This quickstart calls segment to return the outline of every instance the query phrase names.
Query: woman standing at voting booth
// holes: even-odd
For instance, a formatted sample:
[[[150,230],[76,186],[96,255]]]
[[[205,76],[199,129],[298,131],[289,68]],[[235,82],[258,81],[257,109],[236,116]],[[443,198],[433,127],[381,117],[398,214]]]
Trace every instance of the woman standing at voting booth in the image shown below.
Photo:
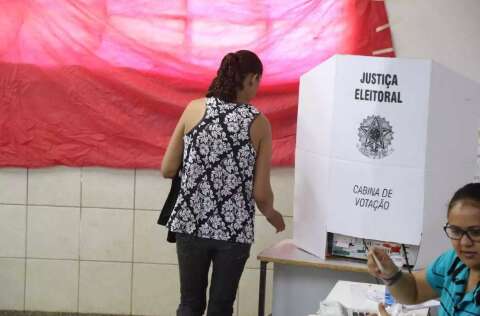
[[[454,316],[480,315],[480,183],[470,183],[459,189],[454,195],[448,205],[447,220],[444,230],[451,242],[453,248],[444,253],[428,266],[426,270],[414,272],[410,274],[404,273],[393,264],[388,255],[377,249],[372,250],[368,257],[368,269],[372,275],[383,280],[397,301],[403,304],[417,304],[432,299],[438,298],[441,304],[439,311],[439,316]],[[381,306],[380,315],[388,315]],[[374,257],[378,259],[378,264]]]
[[[170,230],[176,233],[180,278],[181,299],[177,312],[178,316],[192,315],[201,316],[206,308],[206,294],[209,266],[213,264],[209,296],[207,315],[232,315],[238,285],[254,239],[254,224],[255,202],[262,213],[278,232],[285,228],[282,215],[273,208],[273,194],[270,182],[270,166],[272,146],[270,125],[266,117],[248,102],[256,95],[263,70],[262,62],[253,52],[243,50],[225,55],[215,77],[209,88],[205,98],[194,100],[187,106],[176,127],[165,154],[162,164],[163,177],[172,178],[181,169],[181,186],[176,203],[167,225]]]

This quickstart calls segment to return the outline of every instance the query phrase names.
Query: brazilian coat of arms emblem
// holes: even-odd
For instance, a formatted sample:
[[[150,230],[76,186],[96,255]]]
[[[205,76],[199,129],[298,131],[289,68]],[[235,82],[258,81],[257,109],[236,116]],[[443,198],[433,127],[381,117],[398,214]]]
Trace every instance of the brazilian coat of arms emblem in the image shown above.
[[[394,150],[391,146],[393,138],[393,129],[389,122],[383,117],[376,115],[372,115],[365,118],[358,129],[359,142],[357,146],[360,152],[365,156],[374,159],[381,159],[389,155]]]

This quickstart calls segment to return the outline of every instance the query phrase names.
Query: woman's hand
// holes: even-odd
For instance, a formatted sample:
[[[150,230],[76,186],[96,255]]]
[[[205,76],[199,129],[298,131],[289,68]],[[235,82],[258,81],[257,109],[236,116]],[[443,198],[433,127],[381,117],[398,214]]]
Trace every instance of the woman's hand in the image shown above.
[[[279,212],[274,209],[272,209],[270,215],[269,213],[266,217],[269,223],[275,228],[277,233],[283,231],[285,228],[285,224],[283,218],[283,217]]]
[[[370,316],[390,316],[386,310],[384,304],[382,303],[381,302],[378,306],[378,308],[379,314],[369,314],[366,315]]]
[[[369,273],[373,276],[377,278],[384,279],[389,279],[395,275],[399,268],[395,265],[389,256],[382,250],[375,247],[371,247],[368,253],[368,259],[367,264]],[[374,253],[383,268],[383,271],[377,264],[374,258]]]

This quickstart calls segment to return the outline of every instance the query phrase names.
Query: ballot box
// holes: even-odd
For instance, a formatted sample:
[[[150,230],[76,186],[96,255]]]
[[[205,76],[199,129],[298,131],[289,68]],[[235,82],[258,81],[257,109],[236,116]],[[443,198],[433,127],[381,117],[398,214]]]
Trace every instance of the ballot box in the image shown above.
[[[295,165],[294,222],[293,239],[297,246],[321,258],[325,257],[327,232],[375,240],[380,240],[420,246],[416,266],[423,267],[450,245],[443,233],[442,228],[446,222],[447,203],[456,189],[474,179],[476,173],[477,139],[480,111],[480,85],[431,60],[368,57],[362,56],[336,55],[301,76],[300,82]]]

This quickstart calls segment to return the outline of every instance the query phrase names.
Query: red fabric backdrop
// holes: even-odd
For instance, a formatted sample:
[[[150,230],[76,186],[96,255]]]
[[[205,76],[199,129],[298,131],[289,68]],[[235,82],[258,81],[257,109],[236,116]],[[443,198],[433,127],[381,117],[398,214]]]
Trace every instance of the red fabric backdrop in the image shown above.
[[[258,97],[253,101],[270,119],[273,127],[274,165],[293,165],[294,159],[298,82],[301,74],[336,53],[393,56],[391,37],[383,1],[359,0],[328,0],[306,1],[278,0],[227,1],[193,0],[162,1],[152,0],[17,0],[0,2],[0,166],[41,167],[55,165],[82,166],[102,166],[128,168],[158,168],[173,129],[188,100],[203,96],[224,54],[240,49],[254,50],[264,62],[265,72]]]

